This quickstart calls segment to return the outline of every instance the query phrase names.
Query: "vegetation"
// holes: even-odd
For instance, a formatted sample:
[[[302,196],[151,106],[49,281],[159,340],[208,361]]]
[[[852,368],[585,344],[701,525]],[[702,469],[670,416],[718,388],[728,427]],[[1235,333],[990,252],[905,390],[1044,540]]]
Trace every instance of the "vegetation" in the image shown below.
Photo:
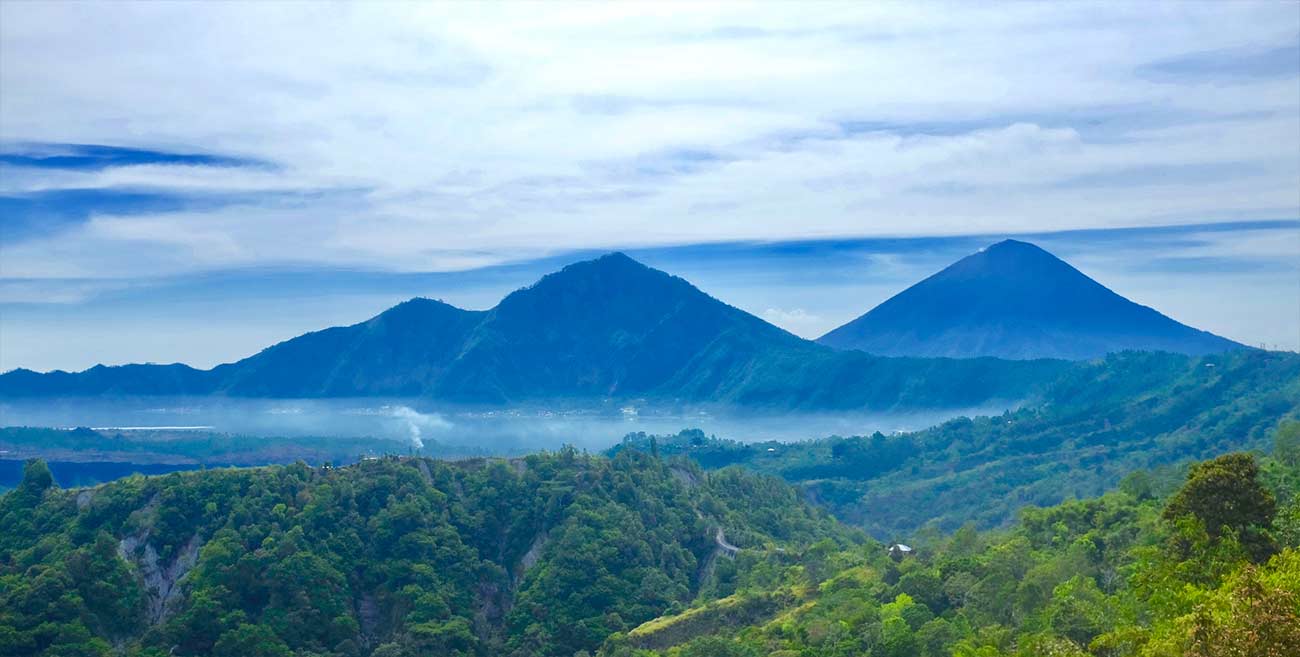
[[[802,443],[744,443],[708,437],[697,431],[652,438],[661,452],[688,456],[707,468],[737,465],[785,478],[842,519],[884,539],[908,535],[924,527],[947,533],[973,521],[980,529],[1006,525],[1024,505],[1049,506],[1070,498],[1094,497],[1113,487],[1129,472],[1176,465],[1237,450],[1267,448],[1271,431],[1283,419],[1300,417],[1300,356],[1254,350],[1193,359],[1174,355],[1130,352],[1080,366],[1045,390],[1042,403],[998,416],[955,419],[925,431],[891,436],[834,437]],[[1300,460],[1300,436],[1291,434],[1278,449],[1292,462]],[[647,450],[652,437],[633,433],[613,452],[630,445]]]
[[[880,549],[860,546],[844,550],[815,545],[790,564],[772,550],[748,558],[785,564],[721,601],[701,603],[681,613],[611,637],[599,653],[607,657],[902,657],[906,656],[1005,657],[1278,657],[1300,654],[1300,540],[1295,521],[1300,510],[1300,469],[1293,463],[1234,453],[1194,466],[1179,489],[1165,500],[1152,496],[1151,479],[1145,472],[1129,476],[1121,490],[1093,499],[1024,510],[1013,529],[982,535],[971,526],[895,562]],[[743,622],[702,623],[699,618],[757,600],[781,600],[780,608],[760,608]]]
[[[0,655],[90,655],[343,656],[462,655],[657,657],[841,656],[1072,657],[1282,657],[1300,652],[1300,466],[1292,449],[1300,424],[1284,424],[1274,432],[1274,458],[1235,452],[1191,467],[1182,476],[1136,471],[1106,496],[1022,511],[1014,527],[984,534],[969,524],[948,536],[920,536],[915,553],[895,554],[802,503],[793,487],[739,468],[706,471],[690,460],[666,456],[654,440],[648,452],[624,448],[610,458],[568,450],[513,460],[438,461],[389,457],[338,469],[295,465],[137,476],[89,489],[60,489],[42,461],[28,462],[22,483],[0,500]]]
[[[574,655],[668,611],[681,610],[697,596],[732,590],[740,576],[730,563],[718,565],[717,530],[739,546],[798,545],[828,538],[841,548],[866,540],[802,503],[792,489],[777,480],[737,471],[707,474],[688,461],[672,464],[652,455],[628,452],[611,459],[566,450],[514,460],[473,460],[454,464],[418,458],[379,458],[342,468],[297,465],[175,473],[159,477],[135,476],[90,489],[59,489],[44,462],[30,461],[20,484],[0,501],[0,655],[209,655],[239,657],[266,655]]]

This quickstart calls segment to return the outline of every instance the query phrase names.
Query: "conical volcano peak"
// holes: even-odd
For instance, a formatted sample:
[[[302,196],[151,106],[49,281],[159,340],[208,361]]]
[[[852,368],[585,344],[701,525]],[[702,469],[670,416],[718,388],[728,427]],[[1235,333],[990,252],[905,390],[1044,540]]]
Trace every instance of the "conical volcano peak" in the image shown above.
[[[1053,272],[1057,275],[1075,275],[1082,279],[1086,277],[1060,258],[1032,243],[1010,239],[1006,239],[991,245],[955,263],[935,276],[960,273],[967,275],[992,275],[1011,277],[1022,277],[1028,282],[1033,282],[1033,274],[1041,275]]]
[[[1047,253],[1045,250],[1032,243],[1013,239],[1004,239],[989,246],[981,250],[984,252],[1026,252]]]
[[[1064,264],[1064,262],[1046,250],[1033,243],[1011,239],[1006,239],[988,246],[977,254],[992,259],[1011,259],[1025,261],[1040,260],[1046,262],[1058,262]]]
[[[862,316],[820,338],[819,342],[835,347],[892,356],[1040,358],[1045,357],[1076,359],[1099,357],[1114,351],[1139,350],[1203,354],[1242,347],[1229,340],[1188,327],[1154,310],[1125,299],[1047,251],[1031,243],[1008,239],[994,244],[964,258],[893,297]]]

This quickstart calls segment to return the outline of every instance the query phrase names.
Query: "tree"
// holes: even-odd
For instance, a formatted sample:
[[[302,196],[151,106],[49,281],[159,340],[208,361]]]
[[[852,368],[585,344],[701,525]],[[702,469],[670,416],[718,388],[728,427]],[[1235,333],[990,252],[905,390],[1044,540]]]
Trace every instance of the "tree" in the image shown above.
[[[1281,657],[1300,654],[1300,554],[1289,550],[1274,558],[1272,564],[1275,570],[1271,573],[1262,573],[1260,569],[1249,565],[1197,609],[1191,633],[1191,641],[1184,654],[1190,657]]]
[[[684,646],[680,653],[681,657],[754,657],[755,652],[742,645],[720,637],[702,637],[694,640]]]
[[[1273,495],[1258,481],[1259,467],[1253,455],[1245,453],[1232,453],[1192,466],[1185,484],[1171,499],[1164,511],[1164,519],[1172,521],[1185,516],[1193,516],[1200,520],[1212,540],[1229,533],[1240,541],[1256,562],[1262,562],[1276,550],[1268,531],[1276,513],[1276,502]]]
[[[24,465],[23,478],[18,488],[31,496],[38,497],[47,489],[53,486],[54,482],[52,474],[46,462],[40,459],[30,459]]]
[[[1106,604],[1106,597],[1097,587],[1094,580],[1090,577],[1076,576],[1055,588],[1048,610],[1048,616],[1051,627],[1059,635],[1085,647],[1096,636],[1107,629],[1107,621],[1112,615]]]
[[[978,553],[982,547],[981,540],[976,526],[971,522],[967,522],[954,532],[946,549],[946,555],[954,558],[967,557]]]
[[[1300,495],[1295,495],[1290,502],[1280,510],[1274,521],[1275,535],[1282,545],[1292,547],[1300,547]]]
[[[885,618],[882,629],[881,646],[881,654],[890,657],[908,657],[919,653],[920,647],[916,635],[905,619],[901,617]]]
[[[1155,497],[1154,490],[1154,482],[1150,473],[1145,470],[1136,470],[1123,478],[1120,483],[1119,487],[1121,491],[1140,501],[1150,499]]]
[[[371,657],[409,657],[409,653],[404,650],[399,644],[393,643],[387,643],[379,645],[371,654]]]
[[[289,657],[292,653],[282,640],[271,630],[265,626],[246,623],[224,633],[214,645],[213,655],[219,657]]]
[[[1274,436],[1273,457],[1291,467],[1300,467],[1300,421],[1288,420],[1279,424]]]
[[[924,568],[918,568],[903,574],[897,586],[899,591],[907,594],[917,601],[926,606],[933,612],[940,613],[946,609],[948,601],[944,591],[944,582],[933,570]]]
[[[959,630],[948,620],[941,618],[936,618],[929,621],[916,632],[916,637],[920,647],[921,653],[927,657],[939,657],[950,654],[950,647],[960,636]]]

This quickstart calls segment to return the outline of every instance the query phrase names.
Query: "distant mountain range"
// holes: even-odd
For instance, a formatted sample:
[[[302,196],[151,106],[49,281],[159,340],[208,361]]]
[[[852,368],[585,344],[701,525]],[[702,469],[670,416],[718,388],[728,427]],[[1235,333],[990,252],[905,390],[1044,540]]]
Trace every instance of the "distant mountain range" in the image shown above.
[[[886,356],[971,358],[984,356],[1011,359],[1056,358],[1078,360],[1096,358],[1126,350],[1157,351],[1201,355],[1245,348],[1239,343],[1182,324],[1152,309],[1127,300],[1038,246],[1015,240],[1005,240],[963,259],[898,294],[863,315],[817,339],[819,343],[841,349],[855,349]]]
[[[507,296],[489,311],[468,311],[422,297],[404,302],[363,323],[309,333],[268,348],[248,358],[203,371],[179,364],[98,366],[76,373],[15,370],[0,376],[0,398],[99,395],[226,395],[252,397],[335,397],[362,396],[422,397],[474,405],[564,400],[579,403],[631,399],[690,404],[716,403],[777,408],[890,410],[970,406],[1028,398],[1070,368],[1070,363],[1049,360],[947,359],[895,358],[841,350],[807,341],[703,293],[688,282],[616,253],[571,265]],[[833,347],[854,347],[867,334],[859,323],[905,330],[902,321],[941,325],[948,328],[912,327],[918,346],[930,334],[949,343],[945,356],[1001,345],[999,354],[1022,359],[1053,347],[1053,356],[1092,355],[1106,343],[1125,348],[1204,352],[1237,344],[1183,326],[1109,292],[1051,256],[1025,243],[1004,242],[953,266],[822,339]],[[1072,345],[1052,347],[1054,340],[1070,341],[1065,320],[1045,321],[1047,317],[1077,317],[1080,336]],[[1186,330],[1188,340],[1202,335],[1198,350],[1173,340],[1162,322]],[[971,334],[998,325],[1002,332],[982,340],[954,338],[964,325]],[[1016,284],[1016,267],[1024,267],[1035,280]],[[903,339],[883,340],[891,345],[888,354],[906,350]],[[1025,304],[1051,304],[1053,313],[1026,308]],[[1106,332],[1107,322],[1133,328]],[[882,308],[890,323],[874,320]]]
[[[509,295],[488,312],[465,311],[428,298],[407,301],[362,324],[308,334],[274,346],[246,360],[213,370],[222,391],[245,396],[339,396],[353,394],[424,395],[467,401],[500,401],[530,397],[635,397],[667,390],[696,389],[714,382],[710,395],[729,378],[743,375],[732,364],[751,363],[763,353],[808,348],[803,340],[751,315],[713,299],[681,279],[647,267],[620,253],[569,266]]]

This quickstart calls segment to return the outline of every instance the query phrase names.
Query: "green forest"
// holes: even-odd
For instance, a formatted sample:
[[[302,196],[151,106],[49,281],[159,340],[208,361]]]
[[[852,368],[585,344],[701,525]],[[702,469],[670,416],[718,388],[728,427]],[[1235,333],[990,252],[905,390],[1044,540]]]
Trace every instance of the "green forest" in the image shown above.
[[[322,656],[509,655],[641,657],[830,656],[1231,655],[1280,657],[1300,651],[1300,425],[1292,421],[1270,430],[1271,456],[1239,451],[1179,469],[1133,472],[1107,495],[1022,510],[1013,526],[984,532],[969,523],[951,534],[921,533],[913,551],[902,555],[812,506],[782,480],[735,467],[713,470],[658,449],[624,449],[610,457],[568,449],[516,459],[480,459],[457,462],[389,457],[338,468],[295,465],[137,476],[88,489],[59,489],[42,461],[28,462],[22,483],[0,500],[0,655],[115,655]]]
[[[911,656],[998,657],[1283,657],[1300,652],[1300,428],[1293,424],[1278,437],[1282,447],[1272,459],[1236,452],[1192,466],[1167,496],[1159,493],[1165,482],[1142,471],[1128,476],[1116,492],[1046,508],[1026,508],[1011,529],[984,534],[969,526],[897,560],[880,550],[840,549],[828,543],[809,545],[796,560],[772,551],[740,552],[737,567],[752,573],[732,596],[702,602],[680,614],[662,618],[610,639],[598,654],[610,657],[907,657]]]
[[[743,442],[713,437],[692,429],[673,436],[628,435],[611,453],[630,447],[647,450],[652,442],[665,454],[688,456],[707,469],[737,465],[784,478],[841,519],[885,540],[927,531],[949,534],[970,521],[983,530],[1007,525],[1025,505],[1050,506],[1071,498],[1096,497],[1113,488],[1130,472],[1174,467],[1237,450],[1267,450],[1279,419],[1300,417],[1300,358],[1292,354],[1244,351],[1200,358],[1143,352],[1125,352],[1080,365],[1045,391],[1041,402],[996,416],[954,419],[929,429],[906,434],[835,437],[796,443]]]
[[[135,476],[90,489],[59,489],[42,461],[29,461],[20,484],[0,501],[0,655],[210,655],[238,657],[269,655],[570,655],[599,647],[608,636],[685,607],[711,589],[734,586],[735,572],[717,565],[721,527],[729,544],[745,547],[805,545],[826,538],[843,547],[864,543],[866,538],[799,500],[795,491],[778,480],[737,470],[706,474],[687,460],[671,464],[655,455],[627,452],[613,459],[567,450],[512,460],[473,460],[451,463],[422,458],[382,458],[340,468],[293,465]]]

